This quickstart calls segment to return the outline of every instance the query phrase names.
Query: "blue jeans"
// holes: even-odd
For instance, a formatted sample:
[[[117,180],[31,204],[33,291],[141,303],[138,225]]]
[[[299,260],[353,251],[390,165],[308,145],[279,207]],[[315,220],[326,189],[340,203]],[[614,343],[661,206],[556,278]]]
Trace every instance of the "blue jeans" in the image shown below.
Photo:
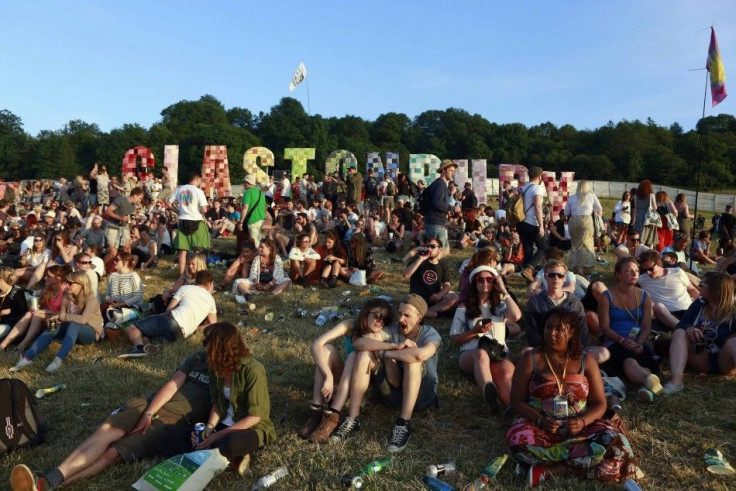
[[[12,328],[12,326],[8,324],[0,324],[0,340],[2,340],[5,338]]]
[[[44,331],[24,354],[25,358],[32,359],[38,354],[44,351],[51,343],[54,339],[58,339],[62,340],[62,345],[56,356],[63,360],[67,356],[76,343],[87,345],[96,342],[96,332],[91,326],[74,322],[65,322],[60,324],[56,332]]]
[[[138,321],[135,325],[139,330],[141,334],[155,342],[174,342],[179,337],[184,337],[180,327],[169,311],[165,313],[152,315]]]
[[[432,238],[435,238],[439,240],[442,247],[447,248],[449,247],[448,236],[446,226],[443,225],[425,224],[424,234],[425,236],[425,241],[426,241]]]

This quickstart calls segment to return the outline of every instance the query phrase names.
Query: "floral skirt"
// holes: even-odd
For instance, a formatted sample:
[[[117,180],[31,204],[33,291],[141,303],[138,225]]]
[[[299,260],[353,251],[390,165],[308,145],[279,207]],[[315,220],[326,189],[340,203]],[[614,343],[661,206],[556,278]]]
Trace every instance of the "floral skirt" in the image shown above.
[[[591,269],[595,267],[596,261],[594,250],[594,229],[593,220],[591,215],[572,215],[569,220],[569,230],[571,241],[571,249],[568,261],[568,265],[573,272],[581,273],[583,269]]]
[[[528,465],[561,463],[576,474],[599,481],[616,482],[631,479],[637,480],[644,476],[634,458],[633,451],[627,437],[605,421],[599,420],[585,427],[580,435],[565,439],[559,435],[549,434],[526,419],[518,418],[508,431],[506,439],[511,452],[518,461]]]

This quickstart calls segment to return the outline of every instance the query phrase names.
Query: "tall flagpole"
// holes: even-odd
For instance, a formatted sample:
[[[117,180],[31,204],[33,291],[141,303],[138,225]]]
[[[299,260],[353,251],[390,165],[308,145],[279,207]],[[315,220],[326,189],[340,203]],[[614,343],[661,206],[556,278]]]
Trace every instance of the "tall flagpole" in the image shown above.
[[[311,116],[310,96],[309,88],[309,84],[308,77],[305,77],[306,85],[307,89],[308,107],[308,115]]]
[[[694,221],[697,222],[698,216],[698,204],[700,181],[701,170],[703,158],[703,144],[704,136],[701,132],[699,140],[699,157],[696,178],[696,190],[694,214]],[[709,77],[710,72],[706,70],[704,93],[701,121],[705,116],[706,103]],[[691,227],[691,233],[690,242],[691,246],[690,251],[690,262],[689,266],[692,271],[693,263],[694,244],[695,230],[695,226]]]

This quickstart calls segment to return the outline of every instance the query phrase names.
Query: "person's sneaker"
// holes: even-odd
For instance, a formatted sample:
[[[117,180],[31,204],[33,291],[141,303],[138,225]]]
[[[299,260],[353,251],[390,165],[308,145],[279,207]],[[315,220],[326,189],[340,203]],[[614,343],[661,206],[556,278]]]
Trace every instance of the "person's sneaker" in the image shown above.
[[[493,382],[487,382],[484,387],[484,398],[491,410],[492,414],[497,415],[500,413],[501,408],[499,403],[498,394],[498,390]]]
[[[148,356],[144,350],[144,346],[136,346],[126,353],[120,355],[117,357],[123,359],[128,358],[136,358]]]
[[[353,433],[360,429],[360,420],[346,417],[329,439],[336,443],[347,439]]]
[[[146,344],[143,348],[143,350],[146,355],[150,355],[152,356],[160,354],[163,350],[163,346],[162,345],[152,344]]]
[[[410,423],[408,422],[404,425],[396,424],[393,429],[391,439],[385,450],[390,453],[398,453],[404,450],[408,443],[411,434]]]
[[[503,423],[506,425],[511,425],[516,417],[516,413],[511,404],[504,409],[503,414]]]
[[[649,404],[653,402],[654,398],[654,393],[646,388],[642,386],[637,392],[637,398],[639,402]]]
[[[31,365],[32,365],[33,361],[26,358],[22,356],[19,360],[14,366],[9,369],[10,372],[15,372],[20,371],[26,368]]]
[[[315,429],[309,436],[308,440],[313,443],[323,443],[329,440],[329,437],[338,425],[340,417],[339,413],[335,412],[324,412],[320,422]]]
[[[249,468],[251,460],[250,454],[246,454],[245,456],[238,458],[233,459],[229,465],[235,472],[237,472],[238,476],[243,477]]]
[[[310,408],[309,417],[308,421],[302,428],[298,430],[297,435],[303,439],[307,439],[311,433],[315,430],[321,420],[323,412],[321,408],[313,409],[315,408]]]
[[[654,374],[651,374],[646,377],[644,384],[644,387],[655,395],[659,395],[663,390],[660,380],[658,376]]]
[[[18,464],[12,469],[10,479],[11,487],[13,491],[35,491],[36,487],[36,483],[35,478],[31,470],[25,464]]]
[[[51,488],[48,481],[45,477],[42,476],[37,479],[35,490],[36,491],[49,491]]]
[[[616,396],[612,394],[607,394],[606,397],[607,403],[607,407],[617,413],[619,413],[622,411],[621,400]]]
[[[330,288],[335,288],[337,285],[337,276],[331,275],[329,279],[328,284]]]
[[[534,488],[550,478],[551,474],[545,466],[538,464],[529,467],[527,475],[527,483],[530,488]]]
[[[680,384],[678,385],[674,384],[671,382],[667,382],[663,387],[663,393],[666,395],[672,395],[681,392],[684,388],[684,384]]]
[[[62,359],[58,358],[60,357],[55,357],[52,361],[45,369],[45,371],[49,373],[53,373],[57,371],[61,368],[62,363]]]
[[[328,283],[328,279],[326,278],[321,278],[320,283],[323,288],[326,289],[329,287]]]
[[[527,284],[531,284],[534,280],[534,269],[530,266],[526,266],[521,273],[521,276],[526,280]]]

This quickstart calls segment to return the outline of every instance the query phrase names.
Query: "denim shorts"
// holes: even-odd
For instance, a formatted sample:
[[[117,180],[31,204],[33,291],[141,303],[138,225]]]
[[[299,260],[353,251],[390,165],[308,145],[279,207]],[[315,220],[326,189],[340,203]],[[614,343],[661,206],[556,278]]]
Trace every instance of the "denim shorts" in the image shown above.
[[[182,330],[170,312],[152,315],[137,322],[135,325],[140,331],[143,336],[147,337],[156,342],[167,341],[173,342],[178,338],[183,336]]]

